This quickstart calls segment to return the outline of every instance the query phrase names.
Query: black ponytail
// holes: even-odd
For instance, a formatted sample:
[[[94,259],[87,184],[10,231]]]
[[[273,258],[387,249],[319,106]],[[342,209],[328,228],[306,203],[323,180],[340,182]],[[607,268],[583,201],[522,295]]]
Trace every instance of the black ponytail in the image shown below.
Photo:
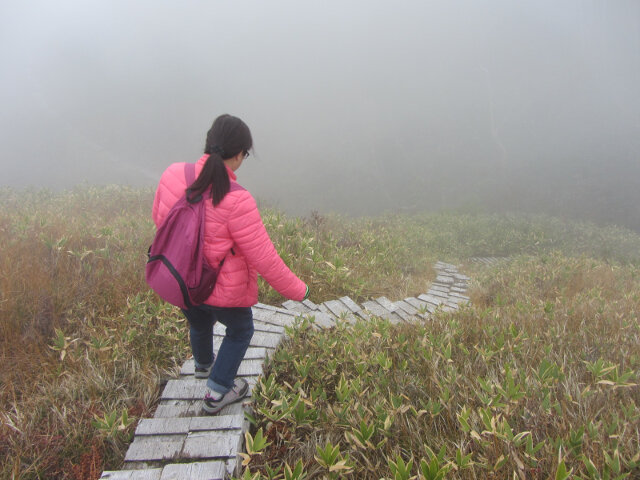
[[[232,158],[242,152],[248,152],[252,147],[252,138],[248,126],[238,118],[227,114],[217,117],[208,133],[204,153],[209,155],[200,174],[194,183],[186,189],[188,200],[195,203],[204,195],[210,187],[213,205],[217,206],[230,190],[230,180],[224,160]]]

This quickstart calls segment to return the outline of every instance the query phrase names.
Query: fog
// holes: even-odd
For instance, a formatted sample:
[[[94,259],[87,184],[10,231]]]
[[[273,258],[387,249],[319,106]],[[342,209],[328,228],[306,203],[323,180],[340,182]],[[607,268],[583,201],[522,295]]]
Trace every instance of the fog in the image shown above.
[[[215,116],[228,112],[245,120],[253,132],[255,151],[238,172],[239,181],[261,201],[303,216],[311,211],[368,214],[389,211],[451,210],[543,212],[640,228],[640,3],[636,0],[492,1],[241,1],[85,0],[32,1],[2,0],[0,9],[0,186],[66,188],[81,184],[117,183],[154,187],[165,167],[174,161],[195,161],[202,152],[206,132]]]

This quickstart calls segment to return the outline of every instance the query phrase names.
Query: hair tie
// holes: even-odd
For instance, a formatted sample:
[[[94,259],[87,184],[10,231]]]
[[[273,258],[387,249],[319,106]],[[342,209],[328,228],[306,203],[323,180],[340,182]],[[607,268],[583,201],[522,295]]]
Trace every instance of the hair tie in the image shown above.
[[[225,156],[225,152],[223,148],[219,146],[216,145],[211,148],[212,153],[214,152],[219,154],[220,156],[224,158]]]

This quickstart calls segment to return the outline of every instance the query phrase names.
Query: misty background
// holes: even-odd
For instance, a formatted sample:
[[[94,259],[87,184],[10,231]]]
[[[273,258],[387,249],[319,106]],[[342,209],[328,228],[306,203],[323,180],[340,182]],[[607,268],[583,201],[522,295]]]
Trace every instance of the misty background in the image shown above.
[[[66,188],[81,184],[115,183],[155,187],[162,172],[173,161],[196,161],[203,149],[206,132],[217,115],[230,112],[246,121],[254,136],[255,151],[238,172],[238,180],[263,202],[303,216],[311,211],[371,214],[387,211],[449,210],[538,212],[628,226],[640,232],[640,4],[637,0],[489,1],[291,1],[137,0],[38,1],[1,0],[0,13],[0,186]]]

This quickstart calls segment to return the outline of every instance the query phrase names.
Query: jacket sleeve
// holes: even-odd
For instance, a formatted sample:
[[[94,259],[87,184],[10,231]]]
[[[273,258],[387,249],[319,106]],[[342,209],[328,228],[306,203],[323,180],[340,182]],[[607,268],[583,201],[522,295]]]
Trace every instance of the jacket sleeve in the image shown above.
[[[228,223],[229,231],[239,251],[246,259],[249,265],[255,269],[274,289],[287,298],[300,301],[304,298],[306,291],[306,286],[286,265],[277,252],[262,221],[254,199],[248,191],[238,192],[238,200],[233,207]]]

